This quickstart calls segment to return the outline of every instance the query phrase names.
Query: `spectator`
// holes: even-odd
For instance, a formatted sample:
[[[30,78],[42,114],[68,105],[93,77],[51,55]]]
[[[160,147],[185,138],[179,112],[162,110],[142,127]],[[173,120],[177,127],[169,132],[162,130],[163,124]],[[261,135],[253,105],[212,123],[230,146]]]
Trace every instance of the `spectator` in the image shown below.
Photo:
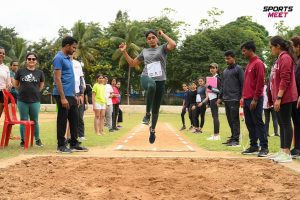
[[[208,91],[208,95],[209,103],[211,110],[213,120],[214,130],[214,135],[206,139],[209,140],[220,140],[219,130],[220,128],[219,116],[218,109],[218,105],[217,103],[219,92],[221,85],[220,77],[218,73],[218,64],[216,63],[211,63],[209,66],[210,72],[212,75],[213,78],[214,76],[217,80],[217,87],[215,88],[210,85],[207,86],[207,88],[211,91]]]
[[[242,97],[244,113],[246,125],[249,132],[250,144],[249,148],[242,152],[243,155],[256,154],[259,150],[258,157],[265,157],[269,154],[268,145],[268,140],[266,132],[264,123],[262,119],[263,107],[263,94],[265,71],[265,65],[258,57],[255,53],[256,49],[254,42],[250,41],[245,43],[241,47],[242,53],[249,61],[245,69],[244,81],[243,88]],[[257,141],[259,137],[261,149],[260,150]]]
[[[111,83],[113,90],[113,94],[112,101],[113,105],[112,120],[112,129],[115,130],[120,130],[117,127],[117,121],[119,110],[119,96],[120,96],[118,88],[116,86],[117,82],[116,79],[112,79]]]
[[[295,158],[296,157],[298,157],[300,160],[300,36],[296,36],[291,39],[292,43],[293,41],[293,46],[297,59],[295,70],[296,85],[298,94],[298,99],[297,103],[293,103],[292,108],[292,116],[294,128],[294,147],[291,151],[291,156]]]
[[[186,129],[185,120],[185,116],[184,118],[187,108],[188,110],[188,90],[189,92],[187,84],[183,83],[182,85],[183,93],[183,98],[182,109],[181,114],[182,128],[179,130],[181,131],[185,129]]]
[[[192,82],[191,84],[191,88],[188,94],[189,95],[188,97],[189,101],[187,102],[189,102],[188,106],[189,112],[189,118],[191,119],[192,123],[192,129],[190,129],[191,132],[195,132],[196,128],[195,124],[195,120],[193,118],[193,113],[196,108],[196,102],[197,90],[197,86],[196,82]]]
[[[122,126],[119,124],[123,122],[123,113],[120,106],[119,107],[119,111],[117,119],[117,128],[121,128]],[[120,95],[119,96],[118,101],[119,99],[119,104],[121,104],[121,92],[120,88],[121,86],[121,82],[119,81],[118,80],[116,86],[118,90]]]
[[[79,100],[75,94],[75,79],[74,75],[73,64],[70,57],[76,50],[77,44],[77,40],[70,36],[66,36],[62,41],[62,46],[61,51],[58,52],[54,58],[53,63],[54,75],[54,79],[55,83],[53,93],[56,99],[58,111],[57,118],[57,148],[58,152],[63,153],[72,153],[72,151],[87,151],[88,149],[80,146],[77,139],[78,135],[78,110]],[[65,143],[65,136],[67,121],[69,121],[71,138],[70,143],[70,148],[67,147]]]
[[[13,60],[12,62],[11,60],[10,66],[11,70],[10,71],[11,84],[14,85],[14,78],[15,74],[18,70],[19,65],[18,61]],[[15,100],[16,104],[17,102],[17,97],[18,93],[15,87],[12,87],[10,91],[10,92],[13,96]]]
[[[3,107],[4,99],[2,90],[5,89],[11,90],[10,89],[12,86],[11,81],[9,68],[2,62],[4,62],[5,54],[5,50],[4,48],[0,46],[0,118],[1,116],[3,111]]]
[[[84,98],[84,93],[86,86],[81,62],[80,62],[77,60],[76,59],[75,53],[74,52],[72,56],[69,57],[72,59],[74,73],[75,85],[75,92],[78,99],[79,97],[78,115],[79,116],[78,123],[78,140],[81,142],[85,140],[86,140],[85,135],[84,124],[84,120],[83,118],[85,109]]]
[[[272,114],[272,117],[274,131],[274,136],[279,136],[278,131],[278,123],[276,114],[274,110],[273,104],[271,98],[269,101],[268,93],[270,90],[270,83],[268,79],[265,80],[264,91],[264,97],[263,106],[265,118],[265,124],[267,136],[271,136],[269,134],[269,128],[270,118]]]
[[[240,101],[242,97],[242,93],[244,78],[244,72],[240,65],[236,64],[234,52],[229,50],[224,53],[225,61],[227,65],[223,73],[222,84],[218,102],[224,101],[225,105],[225,110],[228,123],[231,131],[231,135],[229,139],[224,143],[228,146],[239,146],[240,130],[239,109],[240,105]]]
[[[113,105],[112,101],[113,93],[114,92],[112,87],[110,83],[109,85],[109,81],[107,76],[104,76],[105,81],[104,85],[105,83],[106,99],[106,103],[105,118],[106,124],[109,130],[109,132],[113,132],[114,130],[112,126],[112,119]]]
[[[40,137],[39,126],[39,121],[40,103],[41,93],[40,93],[44,86],[45,78],[43,71],[36,69],[38,62],[38,58],[36,54],[31,52],[26,55],[26,67],[18,70],[15,75],[14,80],[14,87],[18,89],[18,99],[17,103],[20,116],[20,120],[30,120],[34,121],[34,128],[35,144],[40,147],[43,147]],[[20,125],[21,141],[20,146],[24,148],[24,132],[25,130],[24,125]]]
[[[207,106],[206,102],[208,101],[207,93],[205,85],[205,79],[203,78],[199,78],[198,81],[198,85],[196,99],[196,107],[193,111],[192,116],[193,116],[194,124],[195,128],[194,133],[202,133],[202,129],[204,125],[205,120],[206,104]],[[199,123],[199,116],[200,114],[201,122],[199,126]]]
[[[14,77],[16,72],[17,72],[19,65],[18,61],[13,60],[12,62],[11,60],[10,67],[10,75],[12,87],[14,85]],[[10,92],[14,98],[14,99],[17,104],[17,97],[18,93],[15,87],[13,87],[11,88]],[[10,136],[10,139],[15,140],[20,140],[20,137],[18,136],[14,136],[12,133]],[[12,113],[12,112],[11,108],[12,110],[10,103],[9,106],[9,112]]]
[[[271,76],[271,87],[272,99],[274,103],[274,109],[277,114],[278,121],[280,129],[280,143],[281,151],[271,157],[274,161],[283,163],[292,161],[290,149],[292,141],[293,131],[291,122],[292,110],[293,104],[297,104],[298,97],[295,77],[294,66],[294,53],[293,48],[291,42],[285,40],[279,36],[275,36],[270,39],[270,45],[271,51],[273,55],[278,57],[272,69]]]
[[[97,135],[103,135],[104,133],[104,123],[106,104],[107,99],[106,96],[105,85],[104,85],[106,81],[101,73],[96,76],[96,82],[93,87],[92,92],[92,98],[93,108],[95,116],[94,121],[94,128]]]

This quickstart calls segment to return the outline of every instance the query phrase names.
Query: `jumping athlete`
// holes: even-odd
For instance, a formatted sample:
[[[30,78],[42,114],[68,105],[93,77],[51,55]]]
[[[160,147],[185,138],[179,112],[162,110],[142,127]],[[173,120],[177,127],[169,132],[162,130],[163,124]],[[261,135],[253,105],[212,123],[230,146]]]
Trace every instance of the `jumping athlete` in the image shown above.
[[[144,48],[140,54],[134,59],[129,56],[126,50],[126,43],[121,43],[119,47],[130,67],[138,66],[143,62],[145,66],[140,79],[142,88],[146,91],[147,95],[147,99],[146,114],[143,120],[143,124],[149,124],[151,115],[150,113],[152,110],[152,123],[149,129],[150,132],[149,141],[152,145],[155,141],[155,128],[158,120],[159,110],[165,87],[166,75],[166,63],[167,53],[172,50],[176,48],[176,43],[161,30],[157,32],[153,30],[148,30],[145,34],[146,40],[150,48]],[[162,45],[158,45],[158,35],[162,36],[162,37],[168,42]]]

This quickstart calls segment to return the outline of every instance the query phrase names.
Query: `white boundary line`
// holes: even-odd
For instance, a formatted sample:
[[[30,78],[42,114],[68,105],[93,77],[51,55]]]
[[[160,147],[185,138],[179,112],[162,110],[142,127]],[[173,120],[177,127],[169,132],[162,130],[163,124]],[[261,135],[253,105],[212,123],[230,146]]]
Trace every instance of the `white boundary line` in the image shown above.
[[[174,128],[167,123],[166,122],[166,126],[172,131],[173,131],[178,139],[191,151],[195,151],[194,147],[193,149],[189,144],[188,146],[189,143],[182,138],[177,132]]]
[[[195,149],[189,145],[189,143],[182,138],[177,132],[174,128],[167,123],[165,123],[167,127],[172,131],[170,132],[174,132],[178,140],[182,143],[191,151],[195,151]],[[129,140],[133,138],[133,136],[134,136],[145,127],[141,125],[139,127],[135,128],[131,134],[123,141],[123,144],[129,143],[128,142]],[[118,145],[115,149],[116,150],[124,150],[124,145]],[[151,150],[154,151],[158,151],[156,146]]]

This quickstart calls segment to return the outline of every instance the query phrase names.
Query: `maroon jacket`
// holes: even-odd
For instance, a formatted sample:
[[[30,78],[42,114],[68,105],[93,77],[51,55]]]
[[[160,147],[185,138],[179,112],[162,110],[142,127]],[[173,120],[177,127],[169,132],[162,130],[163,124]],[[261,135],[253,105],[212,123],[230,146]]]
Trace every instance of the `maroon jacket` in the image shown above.
[[[300,95],[300,56],[298,56],[297,65],[296,64],[295,75],[296,83],[298,94],[299,97]]]
[[[282,104],[293,102],[297,100],[298,96],[296,85],[293,60],[289,54],[285,51],[283,51],[279,56],[274,65],[272,69],[271,80],[272,96],[273,102],[275,102],[277,97],[278,91],[280,90],[284,90],[284,93],[282,98],[281,103]]]
[[[265,66],[263,62],[256,56],[252,57],[246,67],[245,71],[245,75],[242,95],[244,99],[254,99],[256,100],[262,96],[263,96],[264,82],[265,70]]]

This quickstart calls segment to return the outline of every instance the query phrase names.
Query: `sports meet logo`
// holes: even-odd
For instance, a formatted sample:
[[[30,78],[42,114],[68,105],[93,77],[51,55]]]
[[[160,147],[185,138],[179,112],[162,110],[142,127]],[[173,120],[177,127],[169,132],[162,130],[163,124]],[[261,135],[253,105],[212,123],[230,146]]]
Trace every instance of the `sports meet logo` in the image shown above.
[[[284,18],[288,17],[288,14],[293,11],[293,6],[264,6],[262,11],[267,13],[267,17],[270,18]]]

